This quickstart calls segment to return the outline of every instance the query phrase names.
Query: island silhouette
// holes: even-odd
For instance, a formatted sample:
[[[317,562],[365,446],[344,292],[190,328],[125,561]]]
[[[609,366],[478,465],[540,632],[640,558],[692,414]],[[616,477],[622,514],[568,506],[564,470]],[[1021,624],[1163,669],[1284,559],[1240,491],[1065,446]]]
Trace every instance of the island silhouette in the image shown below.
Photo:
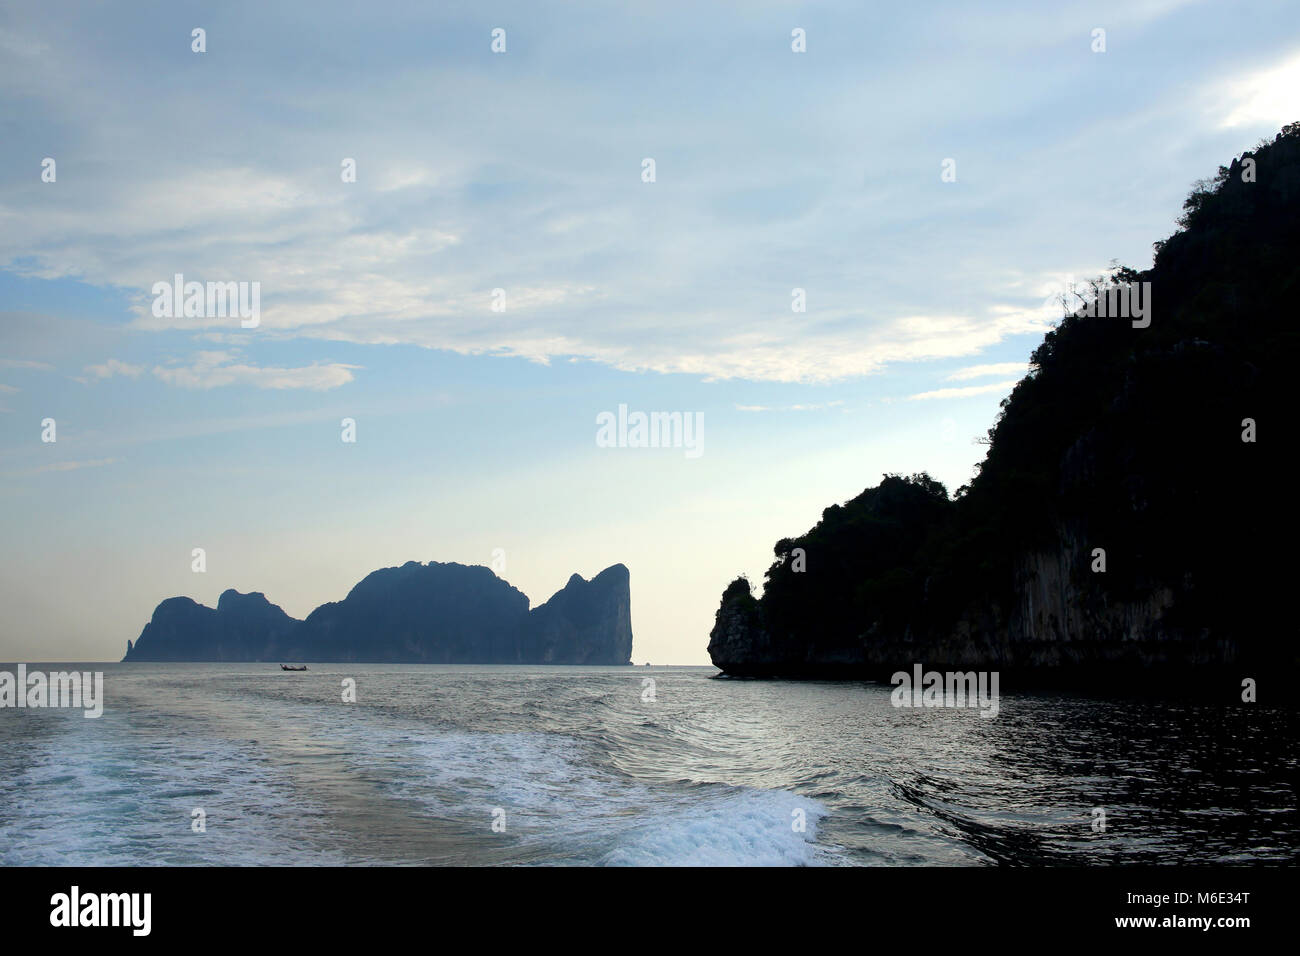
[[[630,665],[631,645],[629,570],[620,563],[605,569],[589,581],[576,574],[548,602],[530,610],[528,597],[483,566],[411,561],[400,566],[376,570],[355,585],[343,601],[323,604],[301,621],[293,618],[259,592],[224,591],[215,610],[182,596],[161,601],[136,641],[129,641],[123,662],[166,661],[246,661],[373,662],[377,663]]]

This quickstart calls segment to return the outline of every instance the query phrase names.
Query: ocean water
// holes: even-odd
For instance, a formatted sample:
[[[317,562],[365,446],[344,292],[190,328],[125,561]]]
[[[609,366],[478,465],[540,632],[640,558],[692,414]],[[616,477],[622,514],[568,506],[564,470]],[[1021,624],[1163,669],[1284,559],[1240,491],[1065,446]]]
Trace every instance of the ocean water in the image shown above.
[[[895,709],[887,685],[714,679],[715,668],[446,667],[411,665],[314,665],[305,673],[282,673],[276,664],[59,664],[29,669],[104,671],[106,704],[98,720],[71,710],[0,709],[0,865],[162,864],[889,865],[1295,863],[1300,845],[1296,790],[1300,719],[1290,710],[1004,693],[995,719],[971,709]],[[342,702],[344,678],[356,680],[356,703]],[[195,809],[204,813],[205,832],[192,830]]]

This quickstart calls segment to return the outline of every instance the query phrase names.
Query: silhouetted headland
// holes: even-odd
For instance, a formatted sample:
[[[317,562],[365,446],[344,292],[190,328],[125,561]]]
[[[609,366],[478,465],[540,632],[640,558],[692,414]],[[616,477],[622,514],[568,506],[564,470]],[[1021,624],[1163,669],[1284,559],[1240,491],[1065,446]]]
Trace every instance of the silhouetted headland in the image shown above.
[[[352,589],[344,600],[319,606],[304,620],[295,620],[259,593],[223,592],[214,610],[182,596],[162,601],[135,643],[129,642],[124,661],[225,661],[400,662],[446,664],[548,664],[629,665],[631,646],[629,571],[622,563],[611,566],[588,581],[576,574],[548,602],[530,611],[528,597],[483,566],[413,562],[372,572]]]
[[[1296,505],[1283,480],[1295,471],[1291,447],[1300,265],[1300,129],[1298,122],[1193,188],[1176,233],[1158,244],[1150,271],[1117,268],[1078,299],[1032,355],[1029,372],[1002,404],[976,477],[953,494],[927,474],[891,475],[844,504],[828,507],[811,531],[777,542],[761,600],[742,576],[726,587],[707,648],[714,663],[729,675],[882,679],[914,665],[1001,670],[1004,690],[1017,682],[1165,691],[1214,685],[1217,693],[1241,693],[1242,680],[1273,678],[1274,699],[1290,695],[1297,655],[1290,619]],[[1129,294],[1134,314],[1121,314]]]

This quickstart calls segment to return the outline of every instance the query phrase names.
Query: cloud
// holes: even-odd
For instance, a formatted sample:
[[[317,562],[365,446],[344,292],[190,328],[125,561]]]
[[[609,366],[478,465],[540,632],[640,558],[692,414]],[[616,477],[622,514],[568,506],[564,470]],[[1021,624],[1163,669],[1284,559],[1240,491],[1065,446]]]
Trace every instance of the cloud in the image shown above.
[[[144,366],[130,364],[111,357],[103,364],[86,366],[84,370],[94,378],[102,380],[110,378],[116,375],[120,375],[132,378],[138,378],[145,370]]]
[[[1226,94],[1226,114],[1219,125],[1225,128],[1260,125],[1271,128],[1279,128],[1300,118],[1300,52],[1271,68],[1246,75],[1228,83]]]
[[[0,393],[4,393],[11,394],[18,392],[20,390],[18,388],[4,384],[0,384]]]
[[[797,404],[782,406],[767,406],[734,404],[735,410],[749,412],[786,411],[807,411],[828,409],[844,405],[843,400],[837,400],[825,403]]]
[[[218,351],[197,352],[189,363],[154,367],[153,374],[164,383],[186,388],[205,389],[235,385],[247,385],[264,389],[305,389],[321,391],[335,388],[353,381],[352,370],[361,366],[332,363],[319,363],[297,368],[261,367],[240,361],[231,353]]]
[[[946,376],[944,381],[960,381],[989,376],[1001,376],[1009,374],[1025,374],[1028,370],[1028,364],[1024,362],[1004,362],[971,366],[960,369]]]
[[[99,459],[76,461],[64,461],[47,464],[31,469],[6,473],[6,477],[19,477],[30,476],[47,473],[58,473],[74,471],[89,468],[101,467],[116,463],[120,459],[114,458]]]
[[[540,20],[526,4],[514,10],[523,34],[508,56],[494,57],[431,5],[395,5],[381,30],[350,4],[313,7],[313,61],[286,61],[284,50],[301,50],[301,26],[289,16],[230,9],[221,31],[230,41],[199,58],[144,12],[88,8],[74,23],[33,11],[2,39],[12,49],[44,54],[0,61],[1,99],[15,131],[61,158],[57,185],[8,179],[0,210],[0,267],[26,277],[67,278],[126,294],[136,330],[237,333],[238,319],[154,318],[149,289],[180,271],[188,280],[260,282],[260,332],[269,337],[418,346],[467,354],[519,356],[542,364],[577,357],[623,370],[790,383],[836,382],[876,374],[890,364],[973,356],[1011,336],[1043,332],[1060,313],[1001,281],[1010,263],[1032,276],[1125,253],[1146,257],[1178,211],[1166,184],[1195,181],[1221,160],[1221,142],[1206,146],[1214,122],[1183,102],[1204,67],[1170,31],[1150,31],[1136,75],[1088,52],[1088,32],[1031,5],[972,24],[955,2],[900,17],[897,32],[935,41],[951,54],[920,66],[906,44],[879,44],[863,71],[860,44],[877,26],[865,11],[840,10],[834,30],[813,31],[816,52],[794,57],[780,7],[764,5],[741,24],[723,7],[698,15],[686,40],[672,5],[638,18],[634,32],[620,11],[583,7]],[[227,367],[160,375],[185,384],[240,381],[263,387],[333,387],[345,381],[343,365],[276,370]],[[1183,0],[1094,3],[1097,21],[1133,26],[1182,13]],[[1154,117],[1098,105],[1121,102],[1135,81],[1144,84]],[[1134,199],[1116,221],[1114,182],[1130,182]],[[959,183],[940,183],[939,159],[958,154]],[[1131,133],[1124,151],[1096,148],[1117,127]],[[807,290],[808,312],[791,314],[792,288]],[[357,182],[340,181],[342,157],[357,159]],[[641,182],[641,160],[657,158],[657,182]],[[986,42],[997,42],[1007,58],[989,68]],[[1133,154],[1176,157],[1134,169]],[[505,311],[491,310],[495,288],[505,289]]]
[[[1016,386],[1018,380],[1009,380],[991,384],[941,389],[910,395],[908,400],[953,399],[1000,392],[1008,392]]]
[[[626,100],[662,64],[638,43],[626,50],[606,36],[605,25],[570,23],[531,36],[537,60],[520,57],[512,77],[484,74],[480,56],[384,55],[356,78],[286,73],[254,53],[285,41],[286,23],[259,24],[239,54],[247,83],[231,87],[184,68],[185,98],[63,28],[35,17],[29,36],[97,78],[93,96],[67,76],[43,73],[27,80],[93,143],[141,144],[112,155],[80,203],[50,207],[49,192],[17,195],[0,217],[24,215],[21,244],[0,227],[0,262],[27,276],[75,278],[128,292],[136,329],[221,335],[238,329],[238,319],[156,318],[150,310],[152,285],[181,271],[191,281],[258,281],[262,295],[259,333],[361,344],[407,344],[468,354],[516,356],[540,363],[575,357],[627,370],[779,382],[832,382],[875,374],[892,362],[971,355],[1017,330],[978,307],[954,329],[941,317],[932,327],[952,334],[936,342],[907,316],[948,314],[931,281],[913,281],[906,295],[883,298],[871,288],[929,265],[910,248],[950,213],[950,194],[898,191],[887,203],[839,181],[836,164],[865,151],[848,141],[830,165],[806,137],[842,139],[843,97],[806,114],[798,136],[772,138],[770,117],[783,101],[802,112],[806,96],[794,97],[765,64],[768,27],[753,26],[736,69],[762,84],[772,103],[740,105],[720,92],[628,113]],[[213,99],[213,109],[265,147],[252,154],[234,142],[177,163],[148,145],[161,127],[183,142],[197,131],[183,106],[196,86]],[[599,39],[612,81],[593,87],[553,41],[582,42],[575,32]],[[867,210],[884,214],[893,235],[864,272],[859,252],[863,239],[844,227]],[[155,373],[176,384],[265,382],[268,370],[206,369]],[[320,36],[351,36],[360,27],[349,10],[324,6]],[[290,131],[249,89],[274,88],[279,104],[313,118]],[[883,142],[879,128],[860,137],[879,155],[914,147],[907,122]],[[487,108],[495,119],[483,137],[447,138],[442,130],[478,122]],[[661,153],[657,183],[640,182],[640,160],[656,142]],[[648,36],[677,34],[673,17],[655,16],[640,25]],[[790,313],[791,287],[807,287],[810,310],[797,318]],[[340,150],[361,118],[369,129],[364,150]],[[396,12],[408,32],[428,34],[422,11]],[[338,160],[356,152],[358,182],[340,182]],[[436,128],[407,122],[410,115],[439,115]],[[901,76],[911,67],[903,60],[877,68]],[[505,311],[492,311],[491,292],[505,290]],[[557,132],[556,112],[570,116],[572,129]],[[332,366],[326,380],[341,385],[343,367]],[[396,111],[374,111],[375,101],[401,103]]]
[[[0,368],[26,369],[45,370],[52,370],[54,367],[46,363],[35,361],[6,359],[0,358]]]

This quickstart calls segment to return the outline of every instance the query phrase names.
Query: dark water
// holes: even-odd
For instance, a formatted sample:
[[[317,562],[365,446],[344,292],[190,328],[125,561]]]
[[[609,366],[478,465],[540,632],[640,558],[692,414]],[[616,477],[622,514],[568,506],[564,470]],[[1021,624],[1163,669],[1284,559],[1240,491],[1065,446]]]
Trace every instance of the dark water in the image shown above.
[[[886,685],[713,680],[714,668],[543,668],[315,665],[306,673],[281,673],[275,664],[104,664],[106,707],[99,720],[66,710],[0,710],[0,864],[423,863],[494,864],[1054,864],[1295,862],[1300,841],[1295,788],[1300,720],[1294,712],[1254,705],[1218,706],[1003,694],[996,718],[982,718],[976,709],[894,709]],[[357,703],[342,702],[342,679],[355,678]],[[191,829],[196,808],[204,810],[205,833]],[[1094,830],[1094,808],[1105,810],[1105,831]]]

